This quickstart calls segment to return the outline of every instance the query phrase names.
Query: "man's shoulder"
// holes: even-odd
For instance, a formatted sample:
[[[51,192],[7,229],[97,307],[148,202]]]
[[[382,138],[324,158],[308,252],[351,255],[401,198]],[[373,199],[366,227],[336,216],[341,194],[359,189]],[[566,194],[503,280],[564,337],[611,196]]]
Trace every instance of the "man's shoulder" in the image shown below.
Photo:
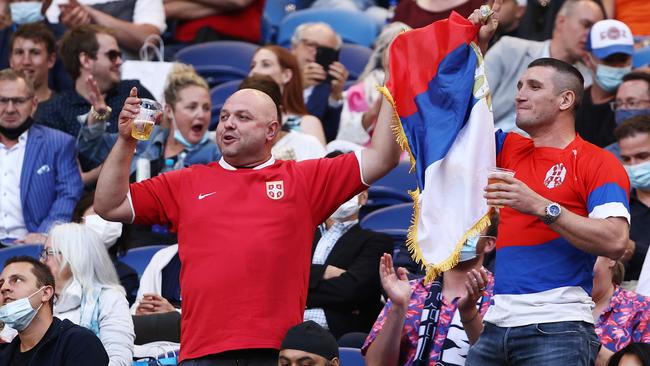
[[[528,40],[516,37],[508,36],[503,36],[493,47],[494,50],[498,50],[502,53],[517,51],[526,52],[524,51],[532,52],[537,51],[543,49],[548,41],[536,41]]]
[[[63,145],[70,142],[70,141],[74,142],[74,137],[62,131],[37,123],[35,123],[30,127],[29,132],[30,136],[39,137],[44,137],[47,141],[56,145]]]
[[[64,338],[70,341],[74,342],[75,347],[81,347],[89,342],[95,343],[98,338],[93,332],[86,328],[71,322],[70,320],[66,319],[61,320],[55,317],[53,321],[56,328],[52,335],[53,337]]]

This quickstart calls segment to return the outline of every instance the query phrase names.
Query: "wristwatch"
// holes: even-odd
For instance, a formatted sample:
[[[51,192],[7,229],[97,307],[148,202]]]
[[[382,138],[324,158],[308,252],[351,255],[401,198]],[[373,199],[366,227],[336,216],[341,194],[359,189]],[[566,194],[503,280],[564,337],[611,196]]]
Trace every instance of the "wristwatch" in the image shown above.
[[[552,202],[546,206],[544,211],[545,213],[542,219],[543,222],[548,225],[554,223],[558,218],[561,214],[562,210],[561,206],[557,203],[556,202]]]

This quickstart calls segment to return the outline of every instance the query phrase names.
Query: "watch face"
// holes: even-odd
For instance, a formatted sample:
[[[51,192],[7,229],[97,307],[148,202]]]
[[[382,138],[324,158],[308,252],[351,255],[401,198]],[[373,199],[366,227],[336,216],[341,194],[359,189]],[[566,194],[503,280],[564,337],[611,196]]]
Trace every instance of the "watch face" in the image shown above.
[[[561,210],[559,206],[557,205],[551,205],[548,207],[548,211],[550,215],[555,216],[559,215]]]

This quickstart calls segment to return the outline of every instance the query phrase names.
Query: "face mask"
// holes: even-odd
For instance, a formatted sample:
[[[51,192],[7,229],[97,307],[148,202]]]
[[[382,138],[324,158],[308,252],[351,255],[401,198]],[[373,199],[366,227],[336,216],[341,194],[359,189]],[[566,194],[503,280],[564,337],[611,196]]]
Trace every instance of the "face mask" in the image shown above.
[[[184,146],[188,149],[190,150],[194,149],[203,144],[207,141],[209,137],[208,135],[208,131],[206,130],[200,142],[196,144],[192,144],[188,141],[185,138],[181,133],[176,123],[175,118],[172,112],[171,117],[172,122],[174,129],[174,138]]]
[[[627,67],[614,67],[598,64],[596,72],[596,80],[600,87],[602,87],[606,92],[613,93],[617,89],[622,82],[622,77],[631,71],[631,66]]]
[[[629,176],[631,185],[633,188],[645,191],[650,191],[650,161],[634,165],[626,165],[624,166]]]
[[[13,22],[20,25],[29,23],[33,23],[41,21],[45,18],[44,17],[41,12],[42,4],[41,2],[31,1],[29,2],[18,2],[10,4],[10,9],[11,15]]]
[[[353,215],[358,213],[359,209],[358,199],[358,195],[356,195],[344,203],[331,215],[331,219],[337,222],[344,222],[348,218]]]
[[[650,115],[650,108],[645,108],[647,109],[617,109],[615,112],[615,121],[617,125],[619,125],[624,121],[635,116],[642,115]]]
[[[96,233],[97,233],[107,249],[114,245],[122,233],[122,223],[116,222],[106,221],[98,215],[94,214],[92,215],[87,215],[84,219],[85,225]]]
[[[31,117],[21,124],[21,125],[14,128],[7,128],[0,126],[0,134],[13,141],[18,140],[19,136],[28,129],[30,128],[34,121]]]
[[[44,286],[29,296],[21,299],[16,300],[0,307],[0,321],[20,332],[27,328],[36,315],[42,304],[36,309],[34,309],[29,301],[30,298],[46,287]]]
[[[475,235],[474,237],[468,238],[461,249],[460,253],[460,257],[459,261],[462,262],[467,261],[473,259],[477,257],[477,245],[480,238],[484,237],[491,238],[490,236]]]

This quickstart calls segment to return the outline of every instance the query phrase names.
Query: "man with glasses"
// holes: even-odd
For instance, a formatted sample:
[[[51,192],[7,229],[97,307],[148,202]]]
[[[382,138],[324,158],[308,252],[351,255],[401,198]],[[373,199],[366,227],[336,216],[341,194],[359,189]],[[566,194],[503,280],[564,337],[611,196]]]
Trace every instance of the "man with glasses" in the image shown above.
[[[631,31],[627,25],[617,20],[608,19],[597,22],[591,29],[585,47],[588,52],[584,58],[585,63],[592,72],[594,82],[590,87],[585,89],[582,103],[578,109],[576,116],[576,131],[583,139],[600,147],[605,147],[615,142],[613,131],[616,126],[614,113],[609,104],[614,100],[618,88],[622,82],[624,76],[632,70],[632,56],[634,49],[634,41]]]
[[[47,266],[30,257],[22,256],[8,259],[0,276],[0,321],[16,330],[19,334],[11,342],[0,350],[0,365],[11,365],[15,366],[26,365],[54,366],[75,365],[108,365],[108,356],[101,342],[90,330],[74,324],[68,320],[61,320],[53,316],[53,303],[55,283],[54,277]]]
[[[73,210],[83,190],[76,159],[75,139],[60,132],[35,123],[31,116],[37,104],[33,85],[25,76],[11,69],[0,70],[0,241],[4,246],[16,243],[42,243],[52,223],[70,221]]]
[[[338,131],[340,116],[343,104],[343,90],[349,74],[344,65],[337,60],[331,63],[326,71],[323,66],[316,62],[317,48],[324,47],[338,51],[343,43],[341,38],[327,23],[305,23],[297,27],[292,37],[292,52],[296,58],[302,73],[305,103],[309,113],[320,119],[328,142],[335,139]]]

